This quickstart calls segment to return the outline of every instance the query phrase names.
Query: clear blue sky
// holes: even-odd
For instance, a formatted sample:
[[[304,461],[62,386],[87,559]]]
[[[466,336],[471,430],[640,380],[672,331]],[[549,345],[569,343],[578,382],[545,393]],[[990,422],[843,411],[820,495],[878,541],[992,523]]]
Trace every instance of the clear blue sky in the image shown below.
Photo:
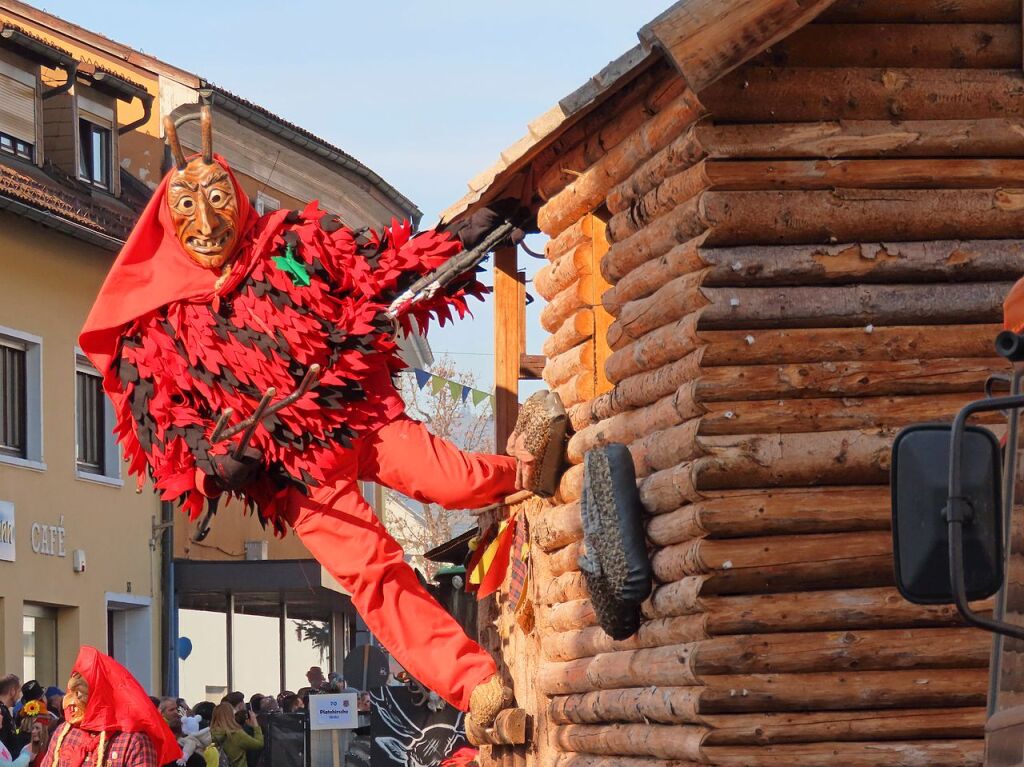
[[[671,4],[671,0],[548,0],[423,2],[269,1],[173,2],[46,0],[45,10],[199,75],[261,105],[340,146],[384,177],[424,210],[423,225],[432,225],[441,211],[464,194],[467,180],[493,163],[501,151],[522,136],[531,121],[637,42],[636,31]],[[476,373],[480,389],[492,387],[490,306],[477,305],[475,320],[428,334],[435,352],[454,352],[458,365]],[[528,351],[540,353],[539,300],[528,313]]]

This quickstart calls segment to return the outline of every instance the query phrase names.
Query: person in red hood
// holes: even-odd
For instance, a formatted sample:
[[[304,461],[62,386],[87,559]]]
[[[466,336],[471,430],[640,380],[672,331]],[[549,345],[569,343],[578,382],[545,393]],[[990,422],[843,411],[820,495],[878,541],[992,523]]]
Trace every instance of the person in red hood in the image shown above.
[[[202,109],[203,154],[186,160],[178,145],[172,121],[165,128],[177,164],[163,180],[112,267],[80,336],[80,346],[100,372],[117,414],[119,439],[131,472],[141,481],[147,472],[164,501],[178,501],[194,520],[211,498],[238,496],[281,535],[291,526],[311,552],[345,588],[371,630],[415,677],[482,725],[490,722],[508,698],[493,661],[428,594],[360,492],[359,480],[377,481],[416,499],[450,508],[477,508],[498,502],[530,479],[534,458],[522,448],[513,457],[464,453],[408,417],[391,377],[406,366],[398,355],[395,323],[383,316],[394,298],[463,248],[450,234],[429,231],[413,235],[410,225],[395,222],[382,233],[353,231],[312,202],[302,211],[281,210],[258,218],[224,160],[213,154],[209,110]],[[466,313],[466,299],[484,291],[471,272],[397,317],[396,323],[406,331]]]
[[[112,658],[91,647],[83,646],[73,667],[64,699],[65,722],[59,726],[52,737],[41,767],[154,767],[176,761],[182,753],[167,724],[153,706],[148,696],[129,671]]]

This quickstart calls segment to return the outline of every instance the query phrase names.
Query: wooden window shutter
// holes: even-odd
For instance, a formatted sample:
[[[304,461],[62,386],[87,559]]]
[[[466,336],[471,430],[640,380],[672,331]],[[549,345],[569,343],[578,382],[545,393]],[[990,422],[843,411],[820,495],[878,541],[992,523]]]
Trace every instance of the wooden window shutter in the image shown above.
[[[30,143],[35,144],[36,140],[35,129],[35,88],[0,72],[0,132]]]

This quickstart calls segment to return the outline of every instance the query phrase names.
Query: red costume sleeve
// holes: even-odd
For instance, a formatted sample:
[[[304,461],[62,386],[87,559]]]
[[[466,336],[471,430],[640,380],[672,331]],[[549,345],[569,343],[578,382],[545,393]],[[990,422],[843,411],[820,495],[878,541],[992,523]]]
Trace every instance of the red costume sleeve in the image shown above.
[[[498,502],[515,491],[516,463],[512,457],[463,452],[451,443],[430,433],[425,425],[403,416],[359,442],[360,479],[373,480],[422,502],[436,503],[447,509],[479,508]]]

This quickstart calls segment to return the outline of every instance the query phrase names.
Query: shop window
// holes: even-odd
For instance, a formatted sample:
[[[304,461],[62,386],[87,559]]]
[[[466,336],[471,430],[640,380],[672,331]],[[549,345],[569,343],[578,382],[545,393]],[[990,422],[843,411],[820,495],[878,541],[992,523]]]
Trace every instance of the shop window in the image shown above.
[[[35,468],[41,468],[41,399],[40,340],[35,337],[0,328],[0,462],[31,466]]]
[[[57,682],[57,610],[47,606],[25,603],[23,610],[23,659],[25,680],[38,680],[43,687]]]
[[[78,477],[120,484],[118,452],[113,433],[114,419],[112,407],[103,392],[101,376],[84,356],[78,353],[76,359],[76,461]]]
[[[15,65],[5,60],[0,59],[0,154],[15,156],[33,162],[35,155],[36,129],[36,105],[37,101],[36,72]]]
[[[97,124],[82,117],[79,121],[80,178],[84,181],[102,189],[111,190],[111,129]]]

